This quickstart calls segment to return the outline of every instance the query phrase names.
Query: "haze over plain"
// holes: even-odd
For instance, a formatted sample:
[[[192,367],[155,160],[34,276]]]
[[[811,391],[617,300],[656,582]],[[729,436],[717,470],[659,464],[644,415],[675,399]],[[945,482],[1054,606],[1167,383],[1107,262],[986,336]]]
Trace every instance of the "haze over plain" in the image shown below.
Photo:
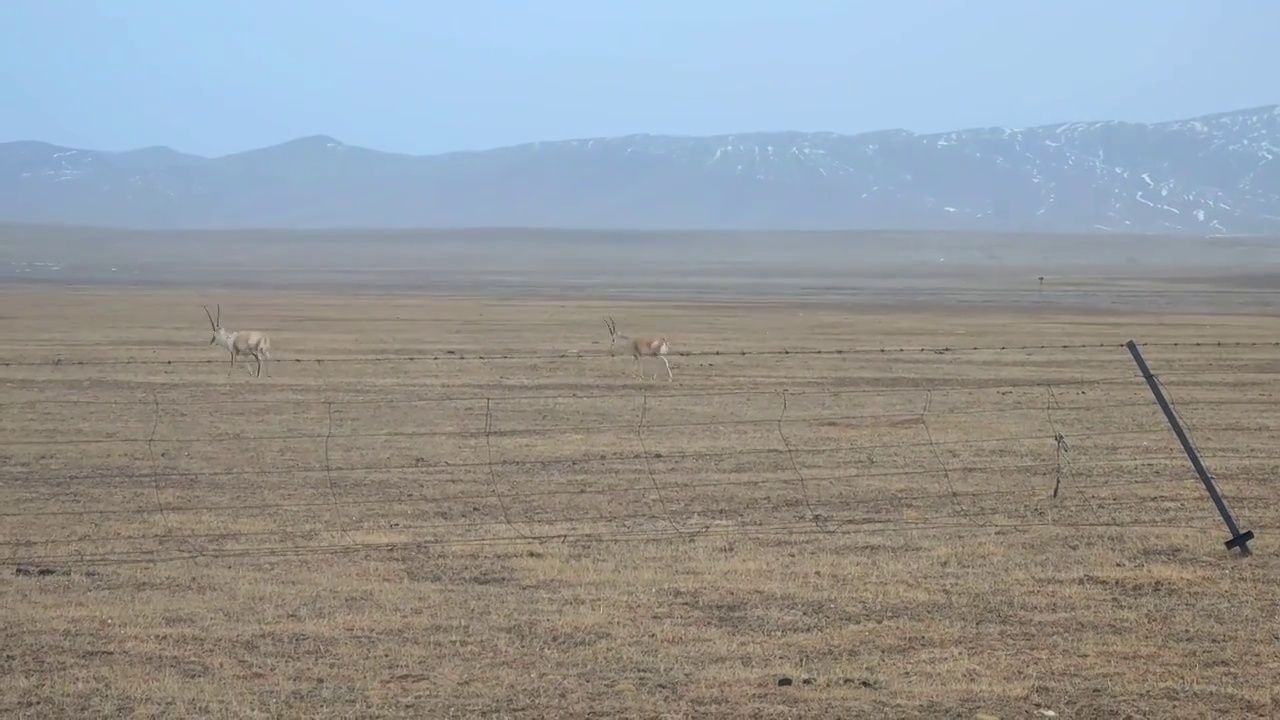
[[[1,95],[14,110],[0,119],[0,151],[0,221],[164,229],[166,234],[4,229],[5,276],[259,283],[349,280],[410,288],[440,281],[555,282],[565,285],[759,284],[760,276],[824,286],[900,274],[934,275],[959,266],[1010,267],[1020,278],[1108,269],[1129,274],[1192,268],[1231,272],[1274,262],[1265,240],[1203,243],[1206,236],[1280,233],[1280,113],[1256,74],[1280,59],[1261,34],[1279,11],[1261,4],[1175,9],[1143,1],[1117,8],[1091,0],[1065,7],[940,2],[853,6],[828,2],[681,5],[658,1],[639,14],[572,2],[506,6],[503,13],[392,2],[357,8],[335,3],[205,8],[154,3],[53,3],[4,9]],[[391,236],[361,230],[317,236],[173,234],[182,228],[437,228]],[[444,234],[454,227],[543,228]],[[1190,241],[1141,241],[1136,234],[1185,235]],[[571,235],[548,228],[591,228],[611,231]],[[910,238],[875,232],[886,229],[928,231]],[[795,230],[841,230],[798,237]]]

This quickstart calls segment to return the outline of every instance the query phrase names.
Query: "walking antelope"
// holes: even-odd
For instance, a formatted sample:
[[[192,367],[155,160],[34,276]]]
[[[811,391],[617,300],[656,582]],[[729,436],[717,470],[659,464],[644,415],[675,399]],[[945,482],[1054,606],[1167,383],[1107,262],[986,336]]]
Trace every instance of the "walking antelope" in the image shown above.
[[[237,355],[246,354],[253,356],[257,362],[256,375],[260,378],[264,360],[269,360],[270,341],[266,333],[258,331],[243,331],[229,332],[220,326],[220,303],[217,307],[217,319],[208,311],[207,306],[203,306],[213,329],[213,334],[210,345],[217,344],[229,350],[231,357],[231,367],[233,369]]]
[[[611,354],[619,340],[629,341],[636,367],[643,380],[643,374],[642,357],[655,357],[661,360],[666,368],[669,376],[669,382],[673,379],[669,362],[665,356],[669,350],[669,344],[665,337],[658,335],[648,335],[633,337],[629,337],[618,332],[615,323],[610,316],[605,321],[611,336],[610,350]]]

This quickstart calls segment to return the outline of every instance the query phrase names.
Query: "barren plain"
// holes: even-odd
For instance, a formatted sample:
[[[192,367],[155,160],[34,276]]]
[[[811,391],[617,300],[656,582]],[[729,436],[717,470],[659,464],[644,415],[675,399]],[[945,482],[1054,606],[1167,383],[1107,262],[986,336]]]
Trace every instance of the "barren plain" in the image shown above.
[[[1184,274],[1124,281],[1052,279],[1043,292],[1025,272],[1003,282],[1022,293],[1014,303],[991,282],[963,278],[913,304],[886,297],[640,297],[581,292],[438,293],[285,288],[0,285],[0,538],[6,571],[0,579],[0,714],[12,717],[860,717],[1275,717],[1280,669],[1280,579],[1276,375],[1280,352],[1272,295],[1257,280]],[[1139,342],[1243,525],[1258,535],[1248,559],[1223,549],[1228,534],[1124,346]],[[274,358],[260,379],[213,346],[201,306],[219,304],[227,327],[270,331]],[[663,332],[671,341],[674,382],[651,360],[640,380],[627,353],[608,354],[607,315],[625,332]],[[1053,291],[1089,285],[1099,302],[1053,301]]]

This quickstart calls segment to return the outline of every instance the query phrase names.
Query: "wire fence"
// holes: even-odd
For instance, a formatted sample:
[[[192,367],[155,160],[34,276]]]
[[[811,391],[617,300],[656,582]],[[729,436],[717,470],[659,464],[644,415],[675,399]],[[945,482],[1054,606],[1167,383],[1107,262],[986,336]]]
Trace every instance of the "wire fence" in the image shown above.
[[[0,403],[0,499],[0,557],[24,572],[32,567],[329,554],[435,546],[688,539],[726,534],[830,536],[934,530],[1073,529],[1078,532],[1142,529],[1221,534],[1221,523],[1140,375],[1118,363],[1114,374],[1070,381],[971,381],[846,389],[748,389],[476,394],[336,399],[322,389],[267,401],[240,390],[213,399],[176,390],[102,398],[30,397]],[[1170,382],[1177,407],[1231,500],[1258,531],[1280,526],[1280,501],[1271,482],[1280,460],[1272,441],[1280,423],[1268,391],[1269,375],[1259,372],[1227,388],[1218,383]],[[1124,347],[1103,343],[1052,348]]]
[[[672,348],[667,354],[671,358],[726,357],[830,356],[849,356],[887,354],[927,354],[1022,351],[1124,349],[1124,342],[986,346],[972,345],[910,346],[889,347],[721,349],[701,350]],[[449,350],[381,355],[291,357],[273,352],[270,362],[289,364],[361,364],[451,361],[455,362],[589,360],[615,356],[608,349],[594,351],[530,352],[506,351],[471,351]],[[226,365],[228,360],[221,358],[164,357],[159,349],[144,357],[107,358],[79,357],[69,353],[54,353],[50,356],[0,358],[0,367],[155,365]],[[1145,348],[1217,348],[1221,349],[1280,348],[1280,341],[1247,341],[1201,342],[1143,342]]]

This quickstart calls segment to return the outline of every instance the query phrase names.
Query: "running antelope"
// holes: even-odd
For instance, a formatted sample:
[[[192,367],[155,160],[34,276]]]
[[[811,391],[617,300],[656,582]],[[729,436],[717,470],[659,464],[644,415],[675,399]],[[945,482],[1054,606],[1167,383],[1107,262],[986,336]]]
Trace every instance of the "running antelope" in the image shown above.
[[[646,335],[634,337],[629,337],[618,332],[615,323],[610,316],[605,321],[611,336],[610,350],[611,354],[619,341],[629,341],[639,377],[644,378],[641,357],[655,357],[663,361],[669,376],[669,383],[673,378],[669,362],[665,356],[669,350],[669,344],[665,337],[658,335]]]
[[[212,328],[213,334],[210,345],[219,345],[227,349],[231,356],[231,368],[234,368],[235,360],[238,355],[246,354],[254,357],[257,363],[256,372],[257,377],[261,376],[264,360],[270,360],[270,340],[266,333],[259,331],[243,331],[229,332],[220,326],[220,303],[217,307],[217,319],[208,311],[207,306],[203,306]]]

